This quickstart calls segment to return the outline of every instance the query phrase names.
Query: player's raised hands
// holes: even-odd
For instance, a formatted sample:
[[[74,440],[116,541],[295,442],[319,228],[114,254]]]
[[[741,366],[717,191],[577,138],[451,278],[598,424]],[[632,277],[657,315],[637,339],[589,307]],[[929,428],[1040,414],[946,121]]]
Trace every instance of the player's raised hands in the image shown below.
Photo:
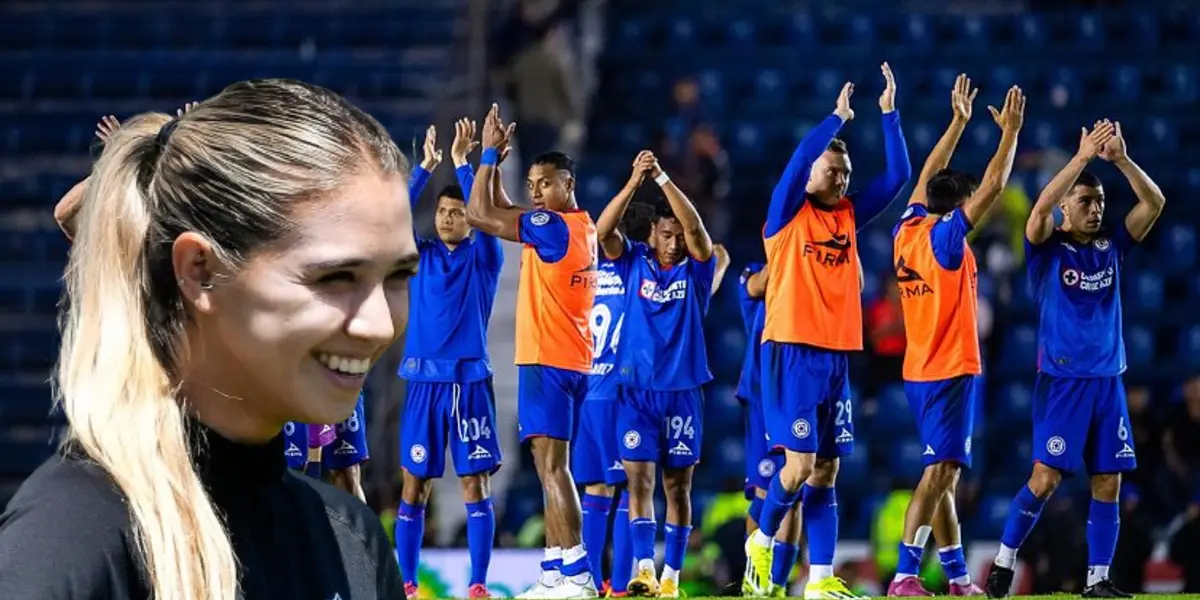
[[[956,79],[951,95],[951,103],[954,115],[954,119],[964,122],[969,121],[972,115],[973,102],[978,92],[978,88],[973,88],[970,78],[964,74],[959,74]]]
[[[1088,162],[1097,157],[1108,142],[1113,138],[1115,131],[1115,126],[1111,121],[1105,120],[1101,120],[1096,122],[1090,132],[1085,128],[1081,128],[1081,137],[1077,156]]]
[[[506,126],[501,119],[499,105],[494,103],[486,116],[482,132],[482,143],[484,148],[493,148],[500,150],[509,143],[509,137],[515,128],[510,124]]]
[[[1126,144],[1121,131],[1120,121],[1112,122],[1113,128],[1113,135],[1103,145],[1099,153],[1099,157],[1108,162],[1118,162],[1128,159]]]
[[[497,165],[502,164],[509,155],[511,150],[511,143],[514,137],[517,124],[513,122],[508,124],[505,130],[505,140],[501,146],[497,148],[499,155]]]
[[[656,159],[653,153],[649,150],[642,150],[635,158],[633,162],[630,178],[626,184],[628,188],[637,188],[644,182],[645,178],[651,171],[656,163]]]
[[[176,116],[177,118],[181,117],[189,112],[199,103],[197,102],[187,102],[184,106],[176,111]]]
[[[1005,131],[1014,132],[1019,131],[1023,124],[1025,104],[1025,97],[1021,89],[1017,86],[1013,86],[1008,90],[1003,107],[999,110],[989,104],[988,109],[996,123]]]
[[[464,117],[455,122],[455,135],[450,149],[451,157],[455,167],[464,166],[467,162],[467,157],[475,148],[478,144],[475,139],[477,130],[476,122]]]
[[[420,166],[427,171],[432,172],[439,165],[442,160],[442,152],[437,147],[437,134],[435,125],[430,125],[426,131],[423,146],[423,159]]]
[[[102,142],[106,142],[120,127],[120,121],[114,116],[110,115],[106,115],[98,122],[95,134],[98,139]]]
[[[850,105],[850,99],[853,93],[854,85],[850,82],[846,82],[843,87],[837,99],[834,114],[838,116],[845,122],[853,120],[855,114]]]
[[[886,114],[895,111],[895,102],[896,86],[894,76],[889,64],[885,61],[880,68],[885,81],[885,87],[879,99],[879,105],[882,113]]]

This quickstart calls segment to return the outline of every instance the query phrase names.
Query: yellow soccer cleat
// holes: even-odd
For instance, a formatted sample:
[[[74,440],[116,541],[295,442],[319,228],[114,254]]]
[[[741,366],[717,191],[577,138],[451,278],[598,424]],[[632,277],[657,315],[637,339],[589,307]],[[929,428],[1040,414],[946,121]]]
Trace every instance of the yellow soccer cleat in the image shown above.
[[[660,591],[658,596],[662,598],[685,598],[687,594],[681,591],[678,581],[671,579],[665,579],[660,582]]]
[[[840,578],[836,577],[829,577],[815,582],[810,582],[805,586],[804,596],[805,600],[865,600],[865,598],[855,594],[846,586],[846,582]]]
[[[774,598],[787,598],[787,587],[782,585],[776,585],[772,584],[765,597]]]
[[[660,593],[660,586],[654,570],[650,569],[641,569],[638,573],[629,583],[627,587],[628,595],[632,597],[658,597]]]
[[[745,543],[745,551],[748,564],[747,575],[749,575],[750,585],[755,596],[763,596],[771,588],[770,575],[773,557],[773,547],[760,545],[754,541],[753,535]]]

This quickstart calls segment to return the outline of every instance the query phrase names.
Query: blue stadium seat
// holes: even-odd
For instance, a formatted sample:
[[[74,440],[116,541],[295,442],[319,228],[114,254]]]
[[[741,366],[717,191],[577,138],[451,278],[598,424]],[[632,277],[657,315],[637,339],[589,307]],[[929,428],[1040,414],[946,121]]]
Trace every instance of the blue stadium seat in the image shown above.
[[[977,515],[972,524],[973,536],[984,539],[998,539],[1003,531],[1013,497],[995,494],[986,496],[981,500]]]
[[[757,162],[762,160],[766,150],[764,133],[757,123],[749,122],[738,124],[734,131],[734,151],[730,156],[736,163]]]
[[[615,185],[611,178],[606,175],[598,175],[588,177],[583,187],[584,191],[585,202],[591,206],[606,206],[608,202],[612,199],[615,191]]]
[[[1182,103],[1190,103],[1197,100],[1197,79],[1195,67],[1191,65],[1182,64],[1173,66],[1168,70],[1166,78],[1168,93],[1175,102]]]
[[[758,31],[753,21],[746,19],[736,19],[729,23],[728,32],[729,40],[739,47],[754,47],[758,39]]]
[[[1126,349],[1127,363],[1130,368],[1143,369],[1149,367],[1154,363],[1155,345],[1155,337],[1153,331],[1148,328],[1136,325],[1126,327],[1124,334],[1124,338]]]
[[[935,37],[932,25],[926,15],[915,13],[905,15],[902,26],[901,39],[902,44],[907,47],[923,50],[931,47]]]
[[[860,258],[864,271],[874,273],[891,272],[893,263],[893,243],[890,233],[890,228],[878,227],[872,227],[860,233],[860,241],[859,246]]]
[[[1134,313],[1151,314],[1157,313],[1162,310],[1164,303],[1164,283],[1162,277],[1154,271],[1140,271],[1127,279],[1129,290],[1123,299]]]
[[[1159,264],[1168,272],[1173,273],[1182,272],[1191,269],[1195,266],[1197,257],[1197,243],[1195,230],[1186,223],[1173,223],[1166,228],[1162,235],[1159,254],[1160,260]]]
[[[1003,335],[1001,354],[1001,368],[1007,372],[1030,372],[1036,367],[1037,349],[1037,334],[1035,329],[1028,325],[1018,325],[1014,327],[1003,329],[997,332]]]
[[[1106,33],[1103,21],[1096,13],[1086,12],[1078,15],[1074,28],[1075,37],[1074,41],[1076,46],[1082,49],[1098,49],[1104,46],[1106,38]]]
[[[1191,369],[1200,367],[1200,325],[1193,325],[1186,328],[1180,333],[1178,345],[1177,354],[1184,367]]]
[[[967,15],[962,19],[961,26],[961,42],[969,47],[974,47],[978,48],[987,47],[992,45],[990,23],[985,17],[978,15]]]
[[[1020,46],[1027,47],[1035,47],[1045,45],[1047,34],[1047,30],[1046,25],[1041,16],[1035,13],[1025,13],[1017,16],[1017,38]]]
[[[914,437],[906,435],[896,439],[887,456],[888,469],[887,473],[890,478],[902,484],[912,485],[919,481],[924,468],[922,455],[927,447]]]
[[[878,396],[878,414],[886,420],[888,430],[894,434],[898,431],[905,432],[915,424],[915,419],[909,406],[908,400],[903,385],[899,383],[884,385]]]
[[[1000,387],[993,406],[987,412],[991,417],[989,424],[992,428],[1002,431],[1008,431],[1014,428],[1024,427],[1028,424],[1032,407],[1032,388],[1025,383],[1013,382]]]
[[[696,28],[694,24],[691,20],[684,18],[675,18],[670,26],[669,39],[669,43],[677,49],[685,49],[693,45],[696,32]]]
[[[1113,69],[1107,66],[1104,71],[1111,75],[1111,84],[1110,93],[1114,95],[1120,100],[1126,103],[1135,103],[1141,99],[1143,88],[1142,71],[1135,65],[1122,65]]]

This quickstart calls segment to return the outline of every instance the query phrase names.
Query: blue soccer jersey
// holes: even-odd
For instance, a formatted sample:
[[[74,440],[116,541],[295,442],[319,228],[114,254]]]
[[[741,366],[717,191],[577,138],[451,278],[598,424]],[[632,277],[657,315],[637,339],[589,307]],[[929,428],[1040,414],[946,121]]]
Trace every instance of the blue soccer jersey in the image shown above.
[[[1035,245],[1026,240],[1027,275],[1038,305],[1039,316],[1038,349],[1039,372],[1056,377],[1110,377],[1122,374],[1127,369],[1122,330],[1122,312],[1120,300],[1120,267],[1126,253],[1135,243],[1124,226],[1120,225],[1113,234],[1102,233],[1086,243],[1078,241],[1066,232],[1056,229],[1044,243]]]
[[[751,276],[761,271],[766,266],[761,263],[752,263],[745,268],[739,280],[739,295],[741,314],[747,338],[745,356],[737,390],[737,398],[742,402],[761,402],[761,344],[762,332],[765,320],[765,309],[764,298],[750,296],[747,285]]]
[[[625,314],[622,341],[617,350],[620,385],[636,389],[660,391],[679,391],[695,389],[713,379],[708,365],[703,326],[703,320],[709,306],[716,265],[715,256],[703,262],[688,257],[680,264],[668,267],[659,264],[653,250],[646,243],[626,241],[622,255],[614,261],[626,284]]]
[[[597,285],[594,304],[589,320],[593,341],[593,361],[589,384],[588,399],[617,399],[617,374],[614,367],[617,359],[617,350],[624,320],[625,290],[624,282],[616,264],[612,261],[603,257],[599,259]]]
[[[398,374],[409,381],[469,383],[486,379],[491,375],[486,336],[503,261],[503,252],[499,239],[481,232],[476,232],[452,250],[438,239],[418,239],[420,259],[418,271],[410,283],[410,305],[418,307],[408,325],[405,344],[405,355]],[[463,192],[469,197],[474,178],[469,166],[465,165],[456,170]],[[415,205],[424,181],[418,167],[413,176],[412,200]]]

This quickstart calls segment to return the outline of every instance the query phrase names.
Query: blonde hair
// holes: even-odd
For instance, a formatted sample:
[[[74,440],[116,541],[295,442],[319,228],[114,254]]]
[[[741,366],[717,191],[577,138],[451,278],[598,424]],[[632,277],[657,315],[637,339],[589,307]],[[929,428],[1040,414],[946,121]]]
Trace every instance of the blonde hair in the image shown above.
[[[137,546],[156,600],[234,599],[238,588],[237,567],[229,536],[196,470],[180,384],[186,368],[185,309],[171,259],[172,242],[183,232],[195,231],[211,241],[216,260],[233,270],[258,249],[288,232],[291,203],[325,197],[355,175],[371,169],[384,175],[407,175],[407,162],[380,123],[327,89],[287,80],[257,80],[234,84],[177,119],[155,112],[131,118],[107,143],[90,179],[65,277],[66,301],[60,320],[62,347],[56,375],[56,394],[70,425],[64,444],[78,449],[108,472],[125,497],[131,514]]]

